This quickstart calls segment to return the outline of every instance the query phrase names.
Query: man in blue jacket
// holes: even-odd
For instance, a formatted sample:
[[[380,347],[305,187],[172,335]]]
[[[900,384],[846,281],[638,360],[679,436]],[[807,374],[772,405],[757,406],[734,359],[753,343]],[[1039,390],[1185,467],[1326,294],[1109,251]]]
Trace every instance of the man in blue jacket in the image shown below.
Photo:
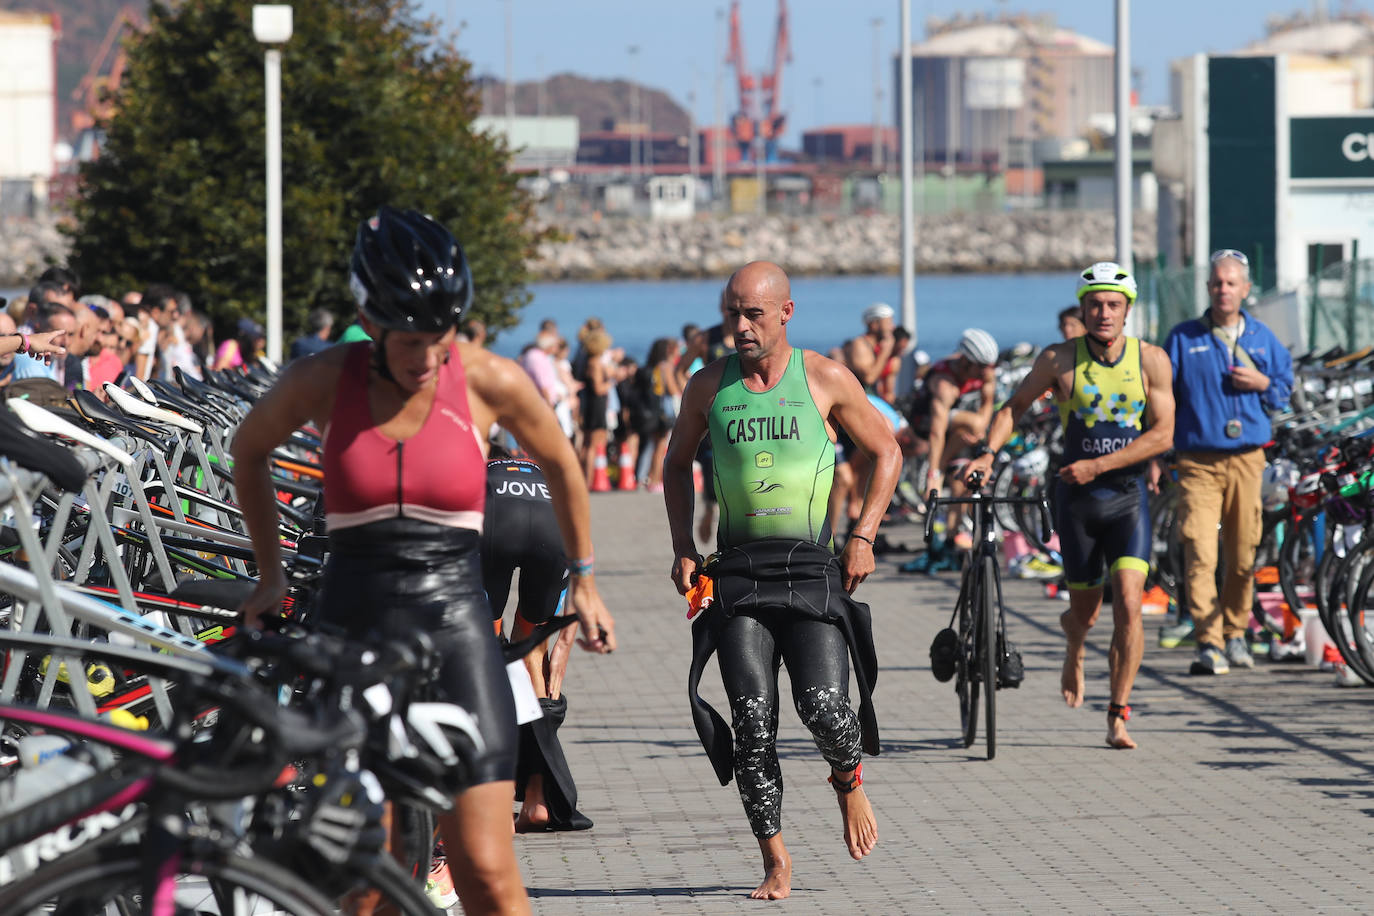
[[[1268,414],[1288,406],[1293,380],[1291,355],[1268,327],[1241,309],[1250,292],[1249,260],[1239,251],[1224,249],[1212,254],[1208,288],[1210,307],[1201,318],[1182,322],[1171,330],[1163,347],[1173,363],[1176,416],[1174,435],[1179,483],[1188,608],[1194,620],[1197,651],[1190,670],[1192,674],[1224,675],[1233,667],[1254,667],[1246,638],[1251,609],[1254,558],[1261,536],[1261,483],[1265,460],[1263,448],[1273,434]],[[1219,523],[1224,562],[1220,601],[1216,581]]]

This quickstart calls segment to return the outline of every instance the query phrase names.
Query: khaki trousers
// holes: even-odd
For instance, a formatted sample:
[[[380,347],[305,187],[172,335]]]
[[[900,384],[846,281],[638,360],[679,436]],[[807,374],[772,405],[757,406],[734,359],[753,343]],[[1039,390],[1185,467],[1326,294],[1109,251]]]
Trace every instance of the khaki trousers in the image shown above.
[[[1188,607],[1194,619],[1196,642],[1224,649],[1225,640],[1246,634],[1251,616],[1254,558],[1262,533],[1261,483],[1265,462],[1263,449],[1255,448],[1240,452],[1181,452],[1177,462]],[[1218,566],[1218,525],[1222,550],[1221,597],[1218,603],[1216,573]]]

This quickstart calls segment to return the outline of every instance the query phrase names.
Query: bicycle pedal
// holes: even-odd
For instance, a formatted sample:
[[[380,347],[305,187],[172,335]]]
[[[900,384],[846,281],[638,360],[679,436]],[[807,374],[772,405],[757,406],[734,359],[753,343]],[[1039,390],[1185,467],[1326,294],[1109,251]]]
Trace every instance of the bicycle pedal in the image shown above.
[[[938,681],[947,682],[955,675],[959,651],[959,640],[958,635],[953,629],[945,628],[938,632],[930,648],[930,656],[932,672]]]

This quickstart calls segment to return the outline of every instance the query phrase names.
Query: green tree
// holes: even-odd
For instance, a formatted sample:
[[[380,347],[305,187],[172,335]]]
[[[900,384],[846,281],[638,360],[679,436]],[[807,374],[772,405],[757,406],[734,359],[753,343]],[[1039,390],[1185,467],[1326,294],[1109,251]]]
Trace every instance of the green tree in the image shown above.
[[[527,300],[525,260],[539,237],[530,227],[530,204],[506,166],[510,155],[501,142],[471,129],[481,104],[466,61],[436,37],[433,22],[418,20],[410,0],[294,0],[294,35],[283,49],[283,323],[288,333],[303,326],[308,309],[325,305],[347,322],[357,310],[347,288],[347,265],[357,224],[384,203],[422,210],[451,228],[471,261],[476,294],[473,314],[496,329],[512,326]],[[196,3],[152,4],[149,29],[128,48],[128,66],[99,160],[84,165],[70,233],[73,264],[89,288],[116,292],[164,281],[184,290],[224,328],[245,314],[261,319],[265,311],[265,188],[263,47],[252,37],[251,5],[237,0],[202,0]]]

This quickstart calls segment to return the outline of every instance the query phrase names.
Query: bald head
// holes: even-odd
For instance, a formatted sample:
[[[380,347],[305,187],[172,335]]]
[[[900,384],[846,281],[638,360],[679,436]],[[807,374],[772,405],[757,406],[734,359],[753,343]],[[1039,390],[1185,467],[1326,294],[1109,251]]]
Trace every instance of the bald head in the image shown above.
[[[764,261],[754,261],[736,271],[727,283],[727,293],[735,298],[746,299],[765,299],[771,301],[785,301],[790,299],[790,282],[785,272],[776,264]]]
[[[793,314],[794,306],[790,294],[790,284],[784,271],[774,263],[758,261],[746,265],[735,272],[725,286],[721,301],[723,325],[732,335],[736,349],[742,357],[751,360],[766,360],[773,352],[787,352],[785,325]]]

